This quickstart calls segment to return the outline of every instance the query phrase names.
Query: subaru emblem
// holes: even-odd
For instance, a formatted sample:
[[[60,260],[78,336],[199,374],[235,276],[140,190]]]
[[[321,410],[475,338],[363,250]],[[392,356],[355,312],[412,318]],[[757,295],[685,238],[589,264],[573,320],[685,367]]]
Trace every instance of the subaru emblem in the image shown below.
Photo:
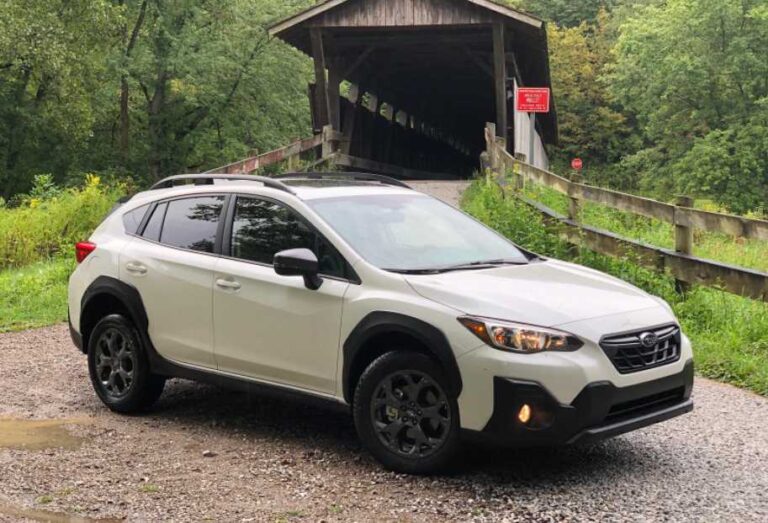
[[[647,348],[651,348],[656,346],[659,342],[658,336],[652,332],[647,332],[640,335],[639,339],[643,347]]]

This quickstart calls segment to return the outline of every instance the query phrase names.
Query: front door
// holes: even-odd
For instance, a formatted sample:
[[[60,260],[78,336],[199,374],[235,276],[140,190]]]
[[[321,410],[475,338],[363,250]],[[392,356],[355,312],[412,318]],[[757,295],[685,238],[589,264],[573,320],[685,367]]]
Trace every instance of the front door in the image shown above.
[[[214,296],[215,354],[219,370],[274,383],[332,395],[335,390],[343,296],[348,288],[346,263],[336,250],[297,213],[280,202],[256,197],[238,196],[229,214],[223,248],[225,256],[218,263],[214,278]],[[307,289],[301,277],[283,277],[276,274],[272,264],[274,255],[281,250],[309,247],[318,257],[324,282],[318,291]]]

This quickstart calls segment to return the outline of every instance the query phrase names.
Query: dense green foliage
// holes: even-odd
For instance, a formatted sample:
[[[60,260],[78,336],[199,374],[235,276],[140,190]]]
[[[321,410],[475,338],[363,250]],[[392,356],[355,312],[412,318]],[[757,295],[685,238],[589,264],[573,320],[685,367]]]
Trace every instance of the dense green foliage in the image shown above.
[[[641,268],[629,259],[614,259],[584,250],[573,256],[567,245],[546,228],[539,213],[516,199],[503,197],[498,187],[492,182],[480,180],[465,194],[463,206],[468,212],[521,245],[540,254],[573,261],[613,274],[667,300],[672,306],[693,343],[698,371],[706,376],[749,388],[763,395],[768,395],[768,305],[698,286],[684,298],[676,293],[672,279]],[[603,208],[602,225],[611,230],[624,231],[628,224]],[[648,234],[648,224],[639,224],[635,236]],[[763,259],[767,258],[768,247],[763,246]],[[593,220],[600,211],[592,208]]]
[[[618,0],[507,0],[509,4],[515,7],[531,13],[564,27],[574,27],[579,25],[583,22],[594,22],[601,10],[616,4]]]
[[[52,183],[50,176],[38,176],[31,192],[19,198],[20,204],[17,208],[6,209],[0,208],[0,269],[11,267],[18,267],[61,255],[71,256],[76,242],[86,239],[109,211],[121,194],[125,192],[125,186],[111,187],[103,185],[97,176],[88,176],[82,188],[61,189]]]
[[[768,3],[764,0],[626,0],[613,3],[611,11],[601,11],[592,20],[570,28],[550,27],[553,80],[562,128],[562,146],[552,152],[560,168],[576,154],[587,159],[589,181],[667,198],[677,192],[708,198],[736,213],[764,212],[768,195],[768,33]]]
[[[52,173],[60,183],[81,172],[113,172],[143,180],[228,162],[246,155],[251,149],[268,149],[308,133],[308,112],[305,95],[310,69],[308,61],[297,52],[268,38],[265,29],[269,22],[312,3],[308,0],[233,0],[225,2],[199,0],[0,0],[0,133],[0,185],[4,198],[30,189],[34,174]]]

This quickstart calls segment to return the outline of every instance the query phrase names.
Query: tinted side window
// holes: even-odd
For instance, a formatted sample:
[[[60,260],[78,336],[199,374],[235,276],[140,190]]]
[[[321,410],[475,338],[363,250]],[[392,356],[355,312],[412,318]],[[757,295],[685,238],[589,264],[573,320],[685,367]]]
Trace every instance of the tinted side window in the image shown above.
[[[123,216],[123,222],[126,233],[131,234],[136,234],[149,207],[149,205],[145,205],[134,210],[126,213]]]
[[[317,256],[320,263],[320,272],[329,276],[345,277],[345,262],[339,253],[323,238],[316,233],[290,209],[273,202],[252,198],[238,197],[236,203],[231,241],[232,256],[236,258],[263,263],[271,265],[275,254],[286,249],[306,248],[312,250]]]
[[[224,200],[224,196],[215,196],[211,197],[196,197],[169,201],[160,237],[160,242],[172,246],[203,252],[212,253],[214,248],[218,224]]]
[[[142,236],[147,239],[155,241],[159,241],[161,231],[163,222],[167,207],[167,203],[162,203],[157,205],[143,232]]]

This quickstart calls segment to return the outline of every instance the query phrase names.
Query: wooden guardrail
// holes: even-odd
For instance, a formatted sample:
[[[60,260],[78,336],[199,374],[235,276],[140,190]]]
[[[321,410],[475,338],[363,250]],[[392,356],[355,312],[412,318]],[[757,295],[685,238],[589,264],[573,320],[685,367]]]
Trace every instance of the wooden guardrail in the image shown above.
[[[249,174],[261,168],[294,158],[305,152],[323,145],[324,141],[324,137],[321,133],[312,137],[297,141],[287,146],[259,155],[247,158],[243,160],[221,167],[206,172],[206,174]]]
[[[668,272],[677,280],[679,289],[683,291],[691,284],[713,287],[749,298],[768,302],[768,274],[758,271],[693,256],[693,229],[699,229],[740,237],[768,240],[768,221],[694,209],[692,199],[680,196],[675,205],[607,189],[587,185],[535,167],[520,161],[508,153],[504,143],[497,137],[492,123],[486,129],[487,157],[488,167],[503,178],[510,172],[514,173],[513,195],[543,214],[547,223],[556,230],[557,234],[570,244],[583,246],[593,251],[615,257],[629,257],[644,267],[663,272]],[[676,249],[672,250],[653,246],[580,223],[581,201],[590,201],[623,211],[660,220],[674,225]],[[569,216],[561,215],[541,204],[525,197],[519,191],[527,181],[547,186],[569,197]]]

